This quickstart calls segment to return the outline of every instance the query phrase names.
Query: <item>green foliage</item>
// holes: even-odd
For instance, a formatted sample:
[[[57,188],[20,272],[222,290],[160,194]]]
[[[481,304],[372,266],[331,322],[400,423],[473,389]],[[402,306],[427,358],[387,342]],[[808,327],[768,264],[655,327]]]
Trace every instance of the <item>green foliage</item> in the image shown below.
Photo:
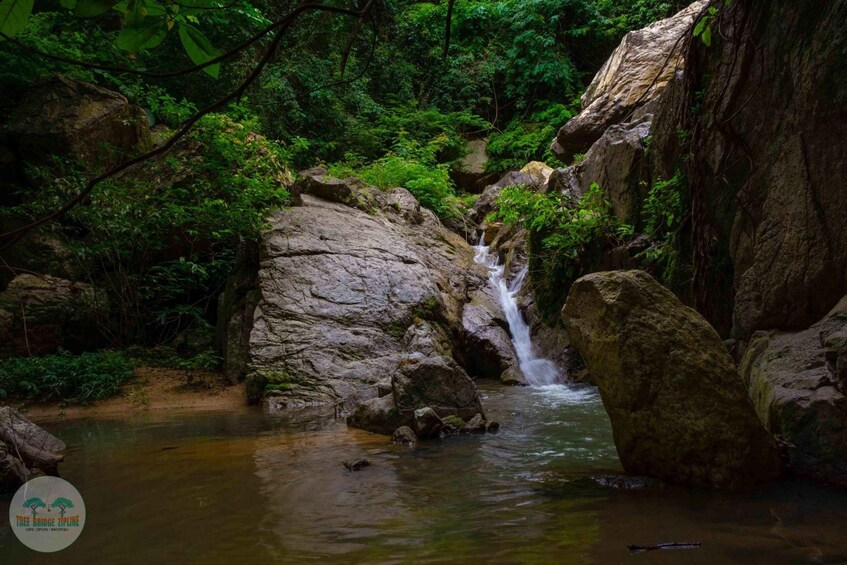
[[[74,356],[64,351],[54,354],[41,357],[13,358],[0,363],[0,394],[4,398],[8,396],[42,402],[48,402],[64,400],[82,404],[107,398],[116,395],[122,384],[132,376],[133,367],[122,354],[114,351],[101,351]]]
[[[645,223],[645,233],[652,239],[652,245],[639,255],[639,259],[657,267],[661,270],[660,278],[665,285],[672,288],[681,283],[682,275],[680,262],[681,250],[680,234],[687,217],[687,206],[681,172],[677,172],[671,179],[656,182],[650,190],[642,210]]]
[[[547,193],[537,193],[524,186],[505,187],[498,200],[499,209],[491,214],[488,221],[501,220],[508,224],[524,226],[529,233],[531,273],[542,310],[548,314],[560,306],[571,284],[608,243],[631,237],[633,231],[632,226],[622,224],[612,214],[611,206],[600,187],[595,183],[578,202],[559,192]]]
[[[560,104],[554,104],[545,110],[533,114],[528,122],[513,120],[503,132],[493,133],[490,137],[488,148],[490,159],[486,169],[498,173],[521,168],[529,161],[540,160],[550,164],[557,164],[558,160],[549,149],[551,141],[560,127],[575,114],[565,106]]]
[[[216,298],[235,263],[235,253],[242,240],[257,240],[270,210],[282,206],[288,195],[285,187],[288,180],[283,164],[287,156],[280,147],[253,133],[254,122],[236,122],[222,114],[205,117],[182,146],[173,153],[130,174],[101,184],[92,194],[89,203],[74,209],[63,231],[69,236],[85,233],[84,239],[71,238],[72,249],[81,265],[88,265],[91,279],[101,280],[118,315],[111,337],[115,343],[161,344],[188,328],[203,328],[210,320]],[[44,188],[30,201],[16,210],[21,216],[36,217],[56,207],[78,191],[83,178],[71,168],[66,165],[36,170]]]
[[[24,28],[33,8],[34,0],[0,0],[0,31],[8,37],[12,37],[20,33]],[[0,42],[6,39],[0,35]]]
[[[713,34],[713,28],[717,20],[720,9],[714,6],[710,6],[694,27],[693,33],[694,37],[699,37],[704,44],[708,47],[711,46]],[[724,0],[724,7],[730,7],[732,0]]]
[[[354,176],[367,183],[382,189],[401,187],[408,189],[424,207],[428,208],[441,217],[451,217],[456,214],[457,202],[454,183],[449,175],[449,165],[437,163],[436,156],[450,139],[446,136],[439,136],[426,145],[422,145],[402,132],[397,140],[392,151],[383,157],[369,164],[357,167],[347,163],[331,165],[328,172],[333,176],[340,178]]]

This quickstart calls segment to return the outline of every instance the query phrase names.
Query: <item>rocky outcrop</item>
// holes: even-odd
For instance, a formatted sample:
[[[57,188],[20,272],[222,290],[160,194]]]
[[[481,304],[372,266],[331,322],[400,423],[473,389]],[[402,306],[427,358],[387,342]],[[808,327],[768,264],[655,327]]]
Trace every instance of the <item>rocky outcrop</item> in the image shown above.
[[[612,425],[616,445],[624,468],[631,473],[650,476],[671,482],[716,487],[739,488],[775,478],[780,472],[779,458],[768,434],[757,417],[738,372],[718,335],[705,320],[643,271],[594,273],[579,279],[572,287],[565,308],[571,339],[597,383]]]
[[[473,295],[473,297],[463,310],[462,321],[467,362],[470,371],[479,376],[500,380],[505,372],[518,365],[516,355],[508,329],[508,325],[492,286],[486,285]]]
[[[0,357],[14,355],[41,355],[54,352],[60,348],[72,350],[81,350],[97,345],[101,338],[96,324],[106,322],[108,315],[108,306],[105,293],[87,284],[65,280],[47,275],[20,274],[16,276],[0,294]]]
[[[432,213],[420,207],[407,190],[381,191],[352,180],[340,181],[326,177],[323,170],[305,172],[292,191],[298,204],[276,214],[260,245],[259,297],[248,348],[253,391],[264,390],[263,382],[273,384],[276,395],[270,402],[278,407],[344,402],[349,409],[361,401],[377,397],[377,384],[393,378],[401,364],[416,350],[427,357],[450,359],[449,343],[462,337],[462,309],[472,293],[485,284],[487,271],[473,261],[473,248],[456,234],[443,228]],[[414,336],[423,320],[447,337]],[[446,366],[462,369],[449,359]]]
[[[585,194],[594,182],[601,187],[612,206],[612,210],[616,218],[627,225],[638,226],[641,222],[641,204],[647,196],[648,191],[646,159],[646,141],[650,135],[653,115],[647,114],[639,119],[628,123],[610,126],[588,152],[583,161],[573,167],[574,177],[578,183],[580,194]]]
[[[655,23],[643,29],[630,32],[596,75],[582,98],[582,112],[561,128],[550,150],[561,159],[569,162],[576,153],[584,153],[602,136],[609,126],[623,122],[638,109],[656,98],[683,63],[682,54],[683,37],[690,35],[696,16],[708,5],[708,0],[699,0],[672,17]]]
[[[740,369],[757,412],[767,429],[785,443],[790,465],[800,475],[847,487],[847,399],[844,386],[844,370],[847,359],[847,296],[824,319],[805,331],[795,333],[785,332],[759,332],[754,335],[746,351]]]
[[[30,163],[41,162],[50,155],[67,156],[89,166],[102,165],[117,162],[127,155],[147,147],[150,143],[150,134],[146,116],[142,109],[129,103],[127,99],[119,93],[63,76],[54,76],[23,96],[8,124],[8,139],[14,154]]]
[[[847,32],[842,24],[847,18],[847,6],[842,2],[805,2],[753,0],[735,3],[722,11],[719,35],[710,49],[694,43],[691,55],[692,80],[683,85],[674,109],[682,114],[699,95],[703,109],[690,145],[692,169],[690,173],[693,193],[704,199],[703,231],[717,240],[714,252],[730,256],[734,274],[735,305],[733,315],[733,334],[745,339],[758,330],[803,330],[822,318],[847,291],[847,192],[843,187],[847,172],[847,87],[842,63]],[[684,128],[694,132],[693,125],[669,120],[668,129]],[[665,137],[672,138],[676,131],[668,131]]]
[[[486,139],[476,139],[468,142],[467,147],[467,153],[457,164],[450,173],[457,187],[463,191],[474,194],[481,193],[487,184],[497,178],[492,178],[492,173],[488,171],[486,167],[490,159],[487,150],[488,143]]]
[[[64,457],[58,453],[65,449],[64,443],[30,421],[18,411],[10,407],[0,407],[0,493],[10,492],[34,477],[46,474],[53,475],[58,474],[58,466]]]

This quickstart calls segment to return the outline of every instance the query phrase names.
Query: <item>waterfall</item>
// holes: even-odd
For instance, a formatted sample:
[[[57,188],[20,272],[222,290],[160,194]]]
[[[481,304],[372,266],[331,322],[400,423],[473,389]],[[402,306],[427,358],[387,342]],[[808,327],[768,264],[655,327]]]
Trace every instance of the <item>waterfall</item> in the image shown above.
[[[530,328],[523,318],[518,308],[516,299],[527,273],[527,268],[522,269],[509,285],[504,266],[499,264],[499,260],[496,254],[490,252],[489,247],[484,245],[484,233],[476,247],[475,261],[479,264],[485,265],[489,270],[489,282],[497,293],[498,299],[509,326],[513,344],[518,357],[520,369],[529,385],[534,386],[542,386],[554,384],[563,380],[563,376],[561,372],[551,360],[536,356],[531,339]]]

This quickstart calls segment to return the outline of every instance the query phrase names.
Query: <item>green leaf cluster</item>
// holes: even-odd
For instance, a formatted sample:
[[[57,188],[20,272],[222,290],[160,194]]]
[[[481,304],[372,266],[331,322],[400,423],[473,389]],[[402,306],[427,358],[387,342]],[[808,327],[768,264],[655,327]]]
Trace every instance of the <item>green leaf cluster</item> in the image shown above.
[[[123,384],[132,376],[133,366],[120,352],[103,350],[75,356],[65,351],[41,357],[22,357],[9,359],[0,363],[0,397],[12,397],[42,402],[65,401],[82,404],[108,398],[117,394]]]

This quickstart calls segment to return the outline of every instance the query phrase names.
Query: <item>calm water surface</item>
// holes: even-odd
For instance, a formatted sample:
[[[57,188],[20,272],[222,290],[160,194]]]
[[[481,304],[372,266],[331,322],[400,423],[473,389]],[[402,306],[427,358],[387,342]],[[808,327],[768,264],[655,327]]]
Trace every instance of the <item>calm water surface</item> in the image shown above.
[[[118,420],[80,420],[44,425],[69,444],[62,473],[85,497],[88,517],[84,532],[72,547],[52,556],[32,553],[16,541],[7,524],[9,498],[0,499],[0,562],[86,564],[329,562],[390,563],[697,563],[847,563],[847,494],[802,483],[784,483],[746,495],[717,495],[672,488],[632,490],[604,488],[590,477],[621,472],[602,404],[591,390],[505,388],[487,385],[482,388],[489,417],[503,423],[496,435],[456,437],[412,450],[390,446],[384,438],[349,429],[329,411],[271,415],[245,410],[237,413],[149,414]],[[700,541],[701,549],[629,555],[627,544]],[[341,461],[364,456],[373,465],[355,474],[345,470]]]

